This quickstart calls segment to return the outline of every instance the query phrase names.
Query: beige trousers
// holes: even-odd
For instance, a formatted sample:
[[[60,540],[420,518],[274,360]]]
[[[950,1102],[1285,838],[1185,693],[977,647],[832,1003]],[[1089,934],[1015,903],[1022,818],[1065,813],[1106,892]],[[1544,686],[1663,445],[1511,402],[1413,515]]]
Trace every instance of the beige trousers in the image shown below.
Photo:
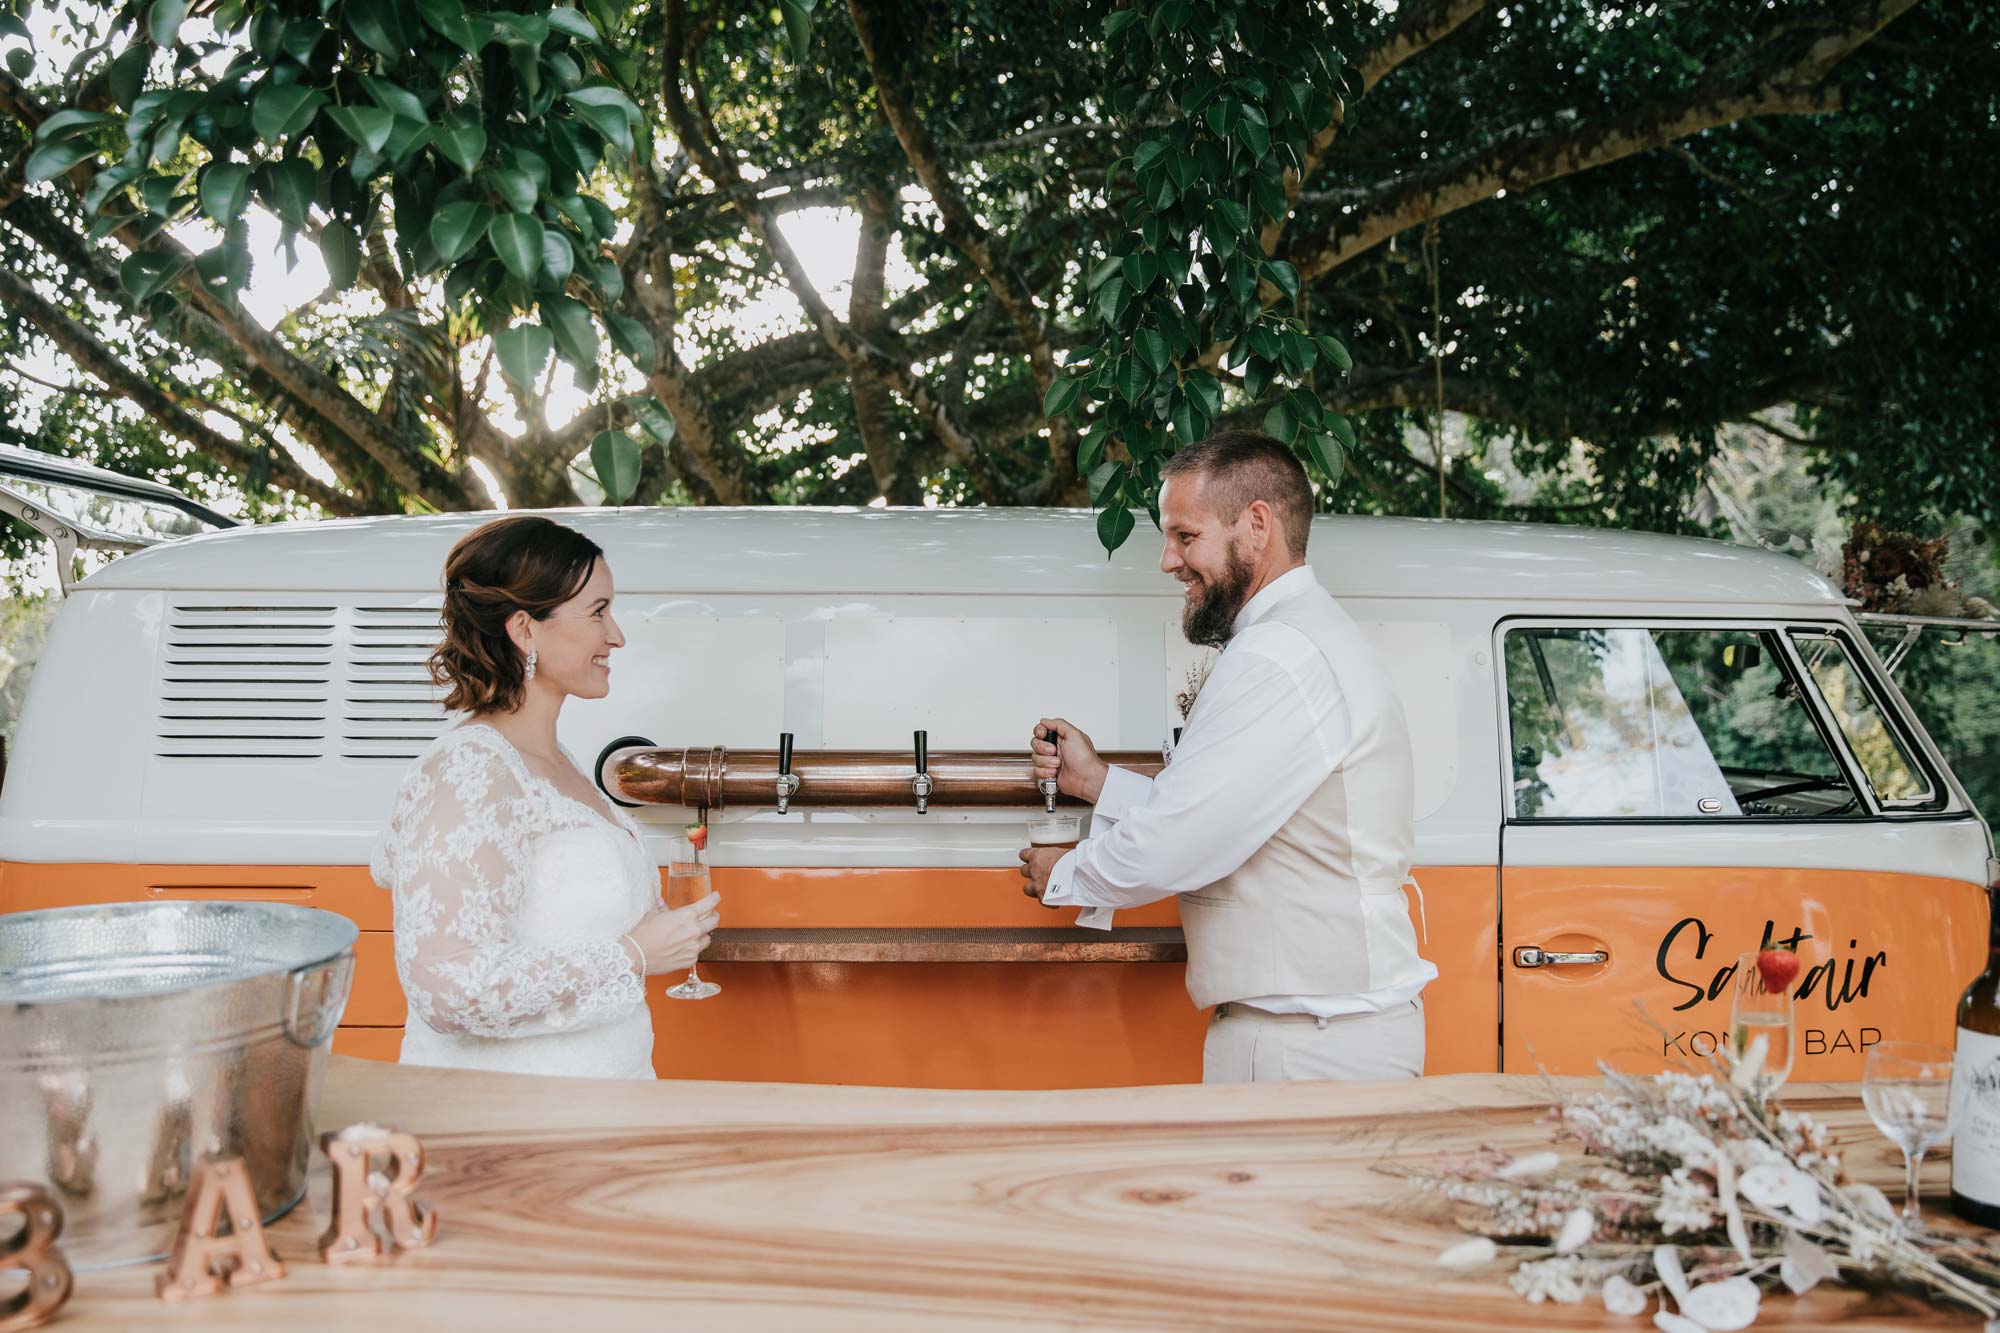
[[[1217,1005],[1204,1044],[1204,1084],[1301,1080],[1370,1081],[1420,1076],[1424,1065],[1425,1031],[1421,1000],[1386,1011],[1322,1019],[1307,1015],[1276,1015],[1238,1004]]]

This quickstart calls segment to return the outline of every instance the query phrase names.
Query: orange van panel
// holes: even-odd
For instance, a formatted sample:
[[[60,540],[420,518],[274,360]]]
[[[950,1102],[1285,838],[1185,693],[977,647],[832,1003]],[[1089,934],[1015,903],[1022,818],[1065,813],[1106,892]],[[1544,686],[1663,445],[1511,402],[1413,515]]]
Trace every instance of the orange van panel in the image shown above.
[[[666,1077],[982,1088],[1054,1088],[1199,1081],[1205,1013],[1189,1004],[1179,963],[814,963],[738,962],[703,967],[725,990],[701,1003],[671,1001],[658,977],[647,986],[656,1026],[655,1068]],[[390,900],[361,867],[53,865],[0,862],[0,911],[177,897],[285,900],[341,912],[360,924],[354,986],[334,1047],[343,1053],[394,1060],[400,1047],[406,1005],[394,969]],[[788,869],[720,867],[713,872],[726,926],[741,928],[1044,927],[1069,923],[1070,911],[1045,909],[1022,893],[1019,872],[1006,869]],[[1422,868],[1423,903],[1410,903],[1424,954],[1442,973],[1426,992],[1428,1073],[1492,1071],[1498,1065],[1499,1007],[1495,968],[1495,867]],[[1177,926],[1172,900],[1118,914],[1123,926]]]
[[[1690,1066],[1702,1070],[1730,1027],[1730,984],[1739,954],[1759,947],[1768,928],[1774,941],[1797,936],[1800,973],[1793,983],[1796,1053],[1791,1077],[1800,1080],[1859,1080],[1867,1048],[1884,1040],[1953,1045],[1956,999],[1987,962],[1987,914],[1984,889],[1963,881],[1904,873],[1760,868],[1509,868],[1503,874],[1506,936],[1502,969],[1506,1072],[1592,1073],[1601,1059],[1631,1073]],[[1516,967],[1512,952],[1523,944],[1561,951],[1609,953],[1605,964],[1532,968]]]

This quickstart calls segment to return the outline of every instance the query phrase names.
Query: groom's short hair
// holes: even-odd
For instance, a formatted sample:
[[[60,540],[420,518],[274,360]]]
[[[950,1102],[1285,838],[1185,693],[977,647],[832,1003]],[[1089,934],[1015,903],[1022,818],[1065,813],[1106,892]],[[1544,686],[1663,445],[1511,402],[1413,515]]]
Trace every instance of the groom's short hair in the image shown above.
[[[1162,468],[1162,479],[1199,477],[1204,483],[1203,496],[1223,524],[1234,524],[1247,506],[1258,499],[1267,502],[1278,517],[1289,553],[1295,560],[1304,558],[1315,500],[1305,469],[1287,445],[1268,435],[1248,430],[1231,430],[1212,435],[1173,454]]]

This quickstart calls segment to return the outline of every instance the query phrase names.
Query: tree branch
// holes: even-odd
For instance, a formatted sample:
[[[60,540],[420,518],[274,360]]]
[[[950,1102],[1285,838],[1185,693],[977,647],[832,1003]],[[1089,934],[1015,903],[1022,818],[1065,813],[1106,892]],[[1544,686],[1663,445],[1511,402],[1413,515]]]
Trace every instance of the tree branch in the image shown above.
[[[860,202],[860,225],[849,305],[849,323],[863,338],[887,347],[894,337],[885,308],[884,287],[894,212],[886,191],[878,185],[864,188]],[[849,384],[857,426],[878,493],[894,504],[914,504],[919,499],[916,474],[907,467],[908,454],[900,435],[893,396],[887,387],[871,377],[854,377]]]
[[[1057,375],[1045,322],[1030,293],[995,246],[987,230],[976,221],[967,202],[941,162],[936,145],[910,97],[911,80],[905,50],[890,30],[900,25],[878,12],[878,0],[848,0],[848,8],[873,78],[882,112],[903,147],[907,160],[942,216],[944,239],[974,264],[1016,326],[1039,392],[1046,395]],[[1076,440],[1074,428],[1067,418],[1049,421],[1051,461],[1056,476],[1074,477]]]
[[[184,387],[162,388],[130,369],[114,351],[99,341],[82,325],[44,299],[27,280],[8,269],[0,268],[0,302],[32,323],[83,370],[151,416],[170,434],[242,473],[266,469],[273,482],[295,492],[333,514],[348,517],[364,511],[352,498],[309,475],[278,446],[264,452],[220,434],[182,404],[200,402],[199,396]]]
[[[776,215],[746,184],[726,144],[710,140],[690,109],[680,85],[683,72],[692,83],[697,77],[688,54],[684,0],[668,0],[662,89],[668,115],[682,144],[709,180],[741,205],[747,226],[777,262],[789,288],[829,346],[853,374],[871,375],[901,394],[930,425],[955,461],[966,468],[981,496],[990,504],[1008,503],[1012,498],[1011,486],[993,468],[978,440],[967,432],[908,365],[899,363],[882,350],[866,342],[834,317],[777,224]]]
[[[1517,192],[1559,178],[1613,163],[1699,132],[1755,116],[1817,114],[1840,109],[1839,91],[1818,83],[1840,61],[1918,0],[1870,0],[1851,8],[1797,58],[1762,72],[1711,80],[1683,94],[1593,124],[1565,130],[1528,133],[1441,165],[1407,174],[1377,191],[1373,200],[1342,217],[1314,250],[1293,257],[1303,278],[1315,280],[1401,231],[1493,197],[1502,190]]]

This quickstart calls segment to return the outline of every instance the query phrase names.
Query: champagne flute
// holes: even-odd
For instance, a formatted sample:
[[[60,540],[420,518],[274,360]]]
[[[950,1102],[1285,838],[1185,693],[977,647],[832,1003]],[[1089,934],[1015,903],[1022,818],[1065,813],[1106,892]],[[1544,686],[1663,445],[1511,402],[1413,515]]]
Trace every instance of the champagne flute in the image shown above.
[[[1738,1069],[1754,1063],[1756,1081],[1774,1090],[1784,1082],[1791,1071],[1795,1055],[1795,1023],[1790,985],[1768,988],[1757,965],[1757,951],[1749,951],[1738,957],[1732,993],[1730,1030],[1732,1055]]]
[[[666,905],[670,908],[686,907],[706,897],[710,891],[710,869],[700,861],[700,849],[687,837],[677,839],[670,853],[667,884]],[[692,1000],[709,998],[719,993],[721,986],[698,976],[698,964],[691,964],[686,979],[664,991],[667,997],[678,999]]]
[[[1951,1097],[1953,1054],[1949,1049],[1917,1043],[1889,1042],[1871,1046],[1864,1065],[1862,1089],[1864,1105],[1876,1126],[1903,1150],[1906,1170],[1906,1198],[1901,1217],[1905,1231],[1920,1230],[1919,1171],[1925,1152],[1948,1141],[1951,1135]]]

